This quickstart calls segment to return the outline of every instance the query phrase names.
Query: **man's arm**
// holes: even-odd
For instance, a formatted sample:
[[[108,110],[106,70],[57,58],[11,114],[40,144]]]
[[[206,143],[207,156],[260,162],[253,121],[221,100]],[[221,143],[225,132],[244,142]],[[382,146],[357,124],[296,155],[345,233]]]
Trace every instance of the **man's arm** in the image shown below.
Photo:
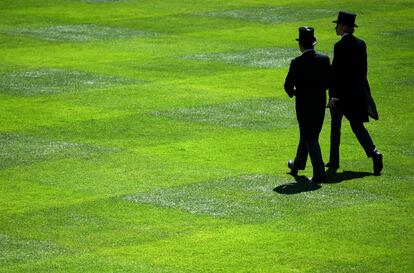
[[[284,88],[289,97],[293,97],[295,95],[296,87],[295,89],[294,75],[296,67],[296,65],[295,60],[292,60],[290,66],[289,71],[286,77],[284,85]]]
[[[367,77],[368,68],[367,67],[367,52],[366,45],[364,41],[361,41],[360,54],[361,54],[360,59],[361,57],[361,65],[362,73],[362,77],[365,78]]]
[[[335,44],[334,49],[334,53],[330,74],[330,85],[329,94],[330,100],[327,107],[331,108],[336,107],[337,100],[338,102],[339,100],[339,90],[340,74],[341,74],[340,69],[340,59],[341,55],[338,44]]]

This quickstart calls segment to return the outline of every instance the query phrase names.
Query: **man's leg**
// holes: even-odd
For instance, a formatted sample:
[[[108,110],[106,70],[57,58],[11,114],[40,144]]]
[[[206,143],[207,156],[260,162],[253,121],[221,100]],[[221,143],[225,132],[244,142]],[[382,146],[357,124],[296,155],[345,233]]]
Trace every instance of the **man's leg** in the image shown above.
[[[304,170],[306,165],[308,151],[307,150],[306,144],[302,137],[300,137],[300,139],[297,150],[295,159],[293,160],[288,160],[288,166],[291,170],[290,174],[296,176],[298,172],[298,170]]]
[[[357,138],[359,142],[363,148],[368,157],[372,157],[373,153],[375,149],[375,146],[368,132],[364,126],[362,122],[352,122],[351,120],[350,124],[353,132]]]
[[[313,168],[313,176],[312,181],[315,182],[326,182],[326,175],[323,162],[320,146],[317,140],[310,140],[305,142],[309,153]]]
[[[300,137],[299,145],[298,146],[296,156],[294,162],[294,166],[299,170],[304,170],[306,166],[306,164],[308,153],[307,147],[303,137]]]
[[[364,126],[362,122],[350,122],[351,126],[352,129],[359,142],[363,148],[367,156],[372,158],[373,162],[373,167],[375,176],[376,175],[380,175],[381,172],[383,168],[383,163],[382,161],[383,157],[376,148],[368,132]]]
[[[331,117],[331,123],[330,144],[330,155],[329,162],[327,166],[328,167],[334,169],[340,168],[339,167],[339,150],[341,134],[341,124],[343,115],[340,109],[336,108],[332,108],[330,109]]]

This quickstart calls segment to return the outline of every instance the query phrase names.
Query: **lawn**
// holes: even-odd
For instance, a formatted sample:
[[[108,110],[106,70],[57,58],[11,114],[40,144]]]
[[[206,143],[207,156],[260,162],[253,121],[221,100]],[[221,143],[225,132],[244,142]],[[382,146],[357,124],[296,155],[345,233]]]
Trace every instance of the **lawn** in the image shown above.
[[[355,1],[298,0],[238,0],[232,1],[210,0],[0,0],[0,272],[347,272],[412,272],[414,268],[414,157],[414,21],[414,0]],[[379,121],[370,121],[367,127],[384,158],[384,170],[381,176],[372,176],[372,163],[358,143],[347,121],[343,122],[340,170],[322,185],[311,185],[304,182],[311,174],[311,164],[296,179],[288,175],[287,160],[294,157],[299,137],[293,102],[284,92],[283,85],[290,60],[300,54],[296,40],[299,25],[315,26],[318,42],[316,49],[332,57],[334,43],[338,41],[333,24],[339,9],[358,13],[356,36],[364,39],[368,47],[368,76],[380,116]],[[324,159],[328,161],[330,116],[327,110],[320,140]]]

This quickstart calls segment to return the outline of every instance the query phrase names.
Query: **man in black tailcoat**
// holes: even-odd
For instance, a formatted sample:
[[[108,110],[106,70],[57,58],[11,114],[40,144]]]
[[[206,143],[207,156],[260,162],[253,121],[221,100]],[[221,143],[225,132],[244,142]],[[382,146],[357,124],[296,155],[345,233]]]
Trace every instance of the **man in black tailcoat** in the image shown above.
[[[371,97],[369,86],[367,79],[367,54],[365,42],[353,35],[354,29],[357,25],[355,23],[356,14],[341,11],[338,15],[338,19],[333,23],[336,23],[336,34],[342,36],[341,40],[335,44],[332,68],[333,79],[332,86],[330,90],[330,100],[329,104],[331,115],[331,136],[330,159],[326,166],[331,170],[336,171],[339,167],[339,151],[341,122],[344,115],[350,122],[351,128],[368,157],[372,157],[373,163],[374,174],[379,176],[383,167],[382,160],[382,156],[376,148],[370,136],[363,123],[368,121],[369,114],[376,119],[378,119],[374,103]]]
[[[297,39],[302,55],[292,60],[290,66],[284,85],[284,89],[290,97],[296,96],[296,114],[299,125],[300,139],[295,159],[288,161],[288,166],[291,170],[291,174],[297,175],[298,170],[304,170],[308,156],[309,153],[313,168],[313,175],[311,182],[317,183],[326,182],[326,176],[320,148],[318,141],[324,118],[326,102],[326,91],[329,87],[330,71],[330,64],[329,57],[318,53],[313,49],[316,42],[314,35],[314,29],[311,27],[299,27],[299,39]]]

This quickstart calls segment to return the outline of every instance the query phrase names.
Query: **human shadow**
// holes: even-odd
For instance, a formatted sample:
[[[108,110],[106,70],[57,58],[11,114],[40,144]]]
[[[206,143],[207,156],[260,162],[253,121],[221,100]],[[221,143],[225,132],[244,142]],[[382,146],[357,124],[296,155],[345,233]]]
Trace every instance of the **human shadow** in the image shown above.
[[[311,183],[307,177],[305,176],[300,176],[294,175],[294,176],[296,183],[291,183],[280,185],[272,190],[280,194],[288,194],[286,195],[294,194],[298,194],[304,192],[313,191],[317,190],[321,188],[321,185],[315,183]]]
[[[361,172],[349,171],[337,172],[331,171],[327,171],[327,178],[328,176],[327,182],[324,182],[324,184],[333,184],[340,183],[344,181],[349,180],[361,178],[368,176],[372,176],[374,174],[367,172]]]
[[[317,190],[321,188],[321,184],[311,183],[306,176],[300,176],[289,173],[293,176],[296,182],[280,185],[273,189],[276,192],[280,194],[298,194],[304,192],[313,191]],[[372,176],[374,174],[367,172],[345,171],[341,172],[331,171],[327,171],[327,182],[322,182],[325,184],[333,184],[340,183],[344,181],[349,180],[361,178],[368,176]]]

